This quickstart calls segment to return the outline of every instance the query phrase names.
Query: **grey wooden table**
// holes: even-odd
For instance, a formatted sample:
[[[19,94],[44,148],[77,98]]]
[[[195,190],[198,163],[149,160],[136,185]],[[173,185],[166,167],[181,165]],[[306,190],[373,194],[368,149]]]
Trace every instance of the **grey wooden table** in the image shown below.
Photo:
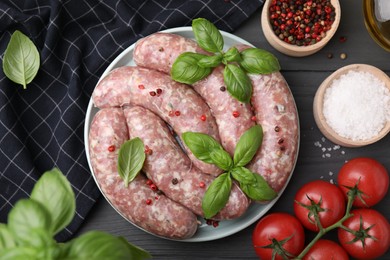
[[[284,212],[293,213],[293,201],[294,195],[301,186],[310,181],[320,179],[331,181],[336,181],[338,171],[344,162],[358,156],[372,157],[380,161],[390,172],[390,135],[379,142],[363,148],[349,148],[333,149],[334,145],[323,136],[316,126],[313,116],[312,104],[315,93],[321,82],[336,69],[349,64],[358,63],[364,63],[376,66],[390,75],[390,53],[380,48],[370,37],[365,27],[362,11],[362,0],[342,0],[341,4],[342,10],[341,23],[333,39],[319,52],[309,57],[297,58],[289,57],[279,53],[268,44],[261,30],[260,17],[260,10],[237,30],[234,34],[250,42],[256,46],[270,51],[277,56],[282,67],[282,71],[293,93],[299,111],[301,137],[300,150],[296,167],[291,180],[281,197],[269,212]],[[257,259],[251,243],[251,237],[255,224],[231,236],[210,242],[188,243],[171,241],[155,237],[140,230],[133,226],[124,219],[101,197],[99,201],[91,212],[78,234],[91,230],[102,230],[118,236],[122,236],[132,243],[141,247],[150,252],[154,259]],[[374,207],[385,215],[390,222],[390,193],[388,193],[384,200]],[[336,240],[336,233],[330,233],[325,237]],[[390,252],[388,252],[380,259],[390,259]],[[346,42],[340,42],[340,37],[346,37]],[[347,55],[346,59],[339,58],[342,53]],[[308,238],[313,237],[313,233],[307,233]],[[332,54],[333,58],[328,58],[328,54]],[[326,152],[321,148],[327,148]]]

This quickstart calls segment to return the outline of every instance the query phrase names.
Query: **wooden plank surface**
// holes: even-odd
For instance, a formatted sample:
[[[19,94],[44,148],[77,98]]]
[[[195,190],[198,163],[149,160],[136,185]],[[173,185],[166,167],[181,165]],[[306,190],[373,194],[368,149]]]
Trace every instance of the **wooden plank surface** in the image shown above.
[[[260,17],[260,10],[238,29],[235,34],[250,42],[256,46],[270,51],[278,57],[282,67],[282,72],[291,88],[299,111],[301,137],[299,157],[292,179],[281,197],[270,212],[286,212],[293,213],[293,201],[294,195],[303,184],[316,179],[321,179],[332,181],[336,180],[338,171],[345,161],[358,156],[366,156],[375,158],[384,164],[386,168],[390,171],[390,135],[378,143],[362,148],[349,148],[333,149],[334,145],[323,137],[315,124],[312,111],[312,104],[315,92],[322,81],[335,70],[343,66],[354,63],[364,63],[373,65],[390,74],[390,54],[379,47],[370,37],[364,26],[361,0],[342,0],[341,4],[342,10],[341,24],[334,37],[325,48],[312,56],[301,58],[289,57],[277,52],[267,43],[261,30]],[[255,224],[231,236],[214,241],[197,243],[190,243],[178,242],[157,238],[134,227],[125,220],[102,198],[96,205],[86,220],[78,234],[91,230],[102,230],[120,236],[150,252],[155,259],[184,259],[188,260],[203,259],[257,259],[251,243],[251,235]],[[390,221],[390,194],[387,195],[384,200],[374,208],[382,212]],[[324,156],[323,147],[329,148],[330,157]],[[338,56],[342,53],[347,53],[347,59],[343,60]],[[335,232],[325,236],[332,239],[336,239]],[[342,36],[346,37],[347,41],[342,43],[338,40]],[[380,259],[390,259],[390,251],[388,253]],[[315,234],[308,232],[306,237],[311,238]],[[332,60],[327,57],[328,53],[334,54]],[[318,141],[322,147],[318,147]]]

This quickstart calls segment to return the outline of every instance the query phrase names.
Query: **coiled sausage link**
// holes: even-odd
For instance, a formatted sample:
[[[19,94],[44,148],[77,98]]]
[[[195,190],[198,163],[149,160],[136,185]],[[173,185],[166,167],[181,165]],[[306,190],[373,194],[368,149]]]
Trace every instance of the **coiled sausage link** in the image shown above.
[[[220,140],[217,127],[214,118],[211,114],[210,109],[204,101],[193,89],[186,85],[174,81],[167,75],[159,71],[144,68],[128,66],[113,69],[97,86],[92,95],[95,106],[99,108],[121,106],[128,104],[137,105],[147,108],[160,116],[163,120],[167,122],[180,137],[183,132],[190,131],[207,134],[219,141]],[[216,176],[222,172],[214,165],[203,162],[197,159],[185,145],[187,153],[194,165],[204,172]],[[204,115],[207,120],[202,120]]]
[[[252,171],[262,175],[271,187],[278,192],[284,187],[294,168],[297,157],[299,144],[299,131],[298,114],[293,97],[287,83],[281,73],[277,72],[266,75],[250,75],[253,86],[253,95],[251,100],[255,111],[257,123],[261,125],[263,129],[263,139],[261,148],[257,153],[248,167]]]
[[[201,48],[196,42],[188,38],[186,38],[176,34],[166,33],[154,33],[137,41],[134,49],[133,56],[135,63],[139,66],[157,70],[169,74],[172,65],[178,56],[180,54],[186,52],[193,52],[205,54],[209,54]]]
[[[263,138],[262,145],[251,162],[248,167],[251,171],[262,175],[269,185],[278,193],[286,184],[293,171],[298,154],[299,144],[299,126],[298,113],[293,95],[283,75],[279,72],[275,72],[268,74],[249,74],[253,88],[253,94],[251,99],[251,103],[254,109],[256,121],[263,129]],[[252,47],[250,46],[241,44],[236,46],[239,51]]]
[[[126,218],[136,225],[148,231],[157,235],[170,238],[181,239],[192,237],[196,231],[198,226],[196,216],[190,211],[179,204],[171,200],[164,195],[158,194],[149,187],[146,183],[147,179],[141,174],[126,187],[117,170],[117,166],[118,152],[121,145],[129,138],[125,119],[123,112],[120,108],[107,108],[98,111],[93,120],[90,127],[89,137],[91,165],[98,183],[104,194],[120,213]]]
[[[192,167],[189,160],[178,146],[168,128],[162,120],[156,115],[147,109],[137,106],[126,108],[124,110],[131,137],[139,137],[151,151],[147,156],[143,169],[146,174],[157,186],[161,190],[171,199],[178,202],[191,210],[199,216],[203,216],[202,205],[202,200],[207,189],[214,177],[200,172],[196,167]],[[239,189],[237,185],[233,185],[227,205],[212,219],[233,219],[239,217],[245,212],[249,205],[249,201],[243,192]]]

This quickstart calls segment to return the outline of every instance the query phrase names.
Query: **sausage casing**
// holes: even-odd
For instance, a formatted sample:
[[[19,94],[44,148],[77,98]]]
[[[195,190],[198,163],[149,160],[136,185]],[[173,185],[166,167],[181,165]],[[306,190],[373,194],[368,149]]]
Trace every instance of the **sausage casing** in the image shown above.
[[[202,200],[209,185],[214,180],[213,176],[203,173],[196,168],[192,166],[191,162],[177,144],[165,123],[156,115],[147,109],[137,106],[126,108],[124,110],[131,136],[140,138],[151,151],[147,156],[143,169],[146,174],[157,186],[161,190],[166,194],[166,196],[190,209],[199,216],[203,216],[202,204]],[[239,217],[245,212],[249,205],[249,201],[243,192],[239,189],[237,185],[233,185],[227,205],[212,219],[233,219]]]
[[[98,111],[93,120],[90,127],[89,137],[90,151],[90,161],[97,181],[102,191],[114,207],[126,218],[136,225],[154,234],[165,237],[177,239],[184,239],[193,236],[197,229],[197,218],[193,213],[181,205],[171,200],[164,195],[158,194],[148,186],[146,177],[140,174],[126,187],[118,172],[117,168],[118,152],[121,146],[129,137],[125,118],[121,108],[106,108]]]

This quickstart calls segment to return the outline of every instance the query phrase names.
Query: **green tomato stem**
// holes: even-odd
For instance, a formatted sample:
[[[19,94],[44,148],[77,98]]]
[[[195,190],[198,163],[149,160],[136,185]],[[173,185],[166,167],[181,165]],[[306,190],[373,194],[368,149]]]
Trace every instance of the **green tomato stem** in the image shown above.
[[[315,214],[315,219],[317,224],[319,228],[319,232],[317,234],[312,240],[304,249],[295,259],[302,259],[316,242],[325,234],[334,229],[339,228],[346,228],[341,224],[345,221],[353,215],[353,214],[350,213],[355,196],[348,196],[348,200],[345,215],[338,221],[332,225],[325,228],[323,228],[319,220],[319,218],[318,214]]]

